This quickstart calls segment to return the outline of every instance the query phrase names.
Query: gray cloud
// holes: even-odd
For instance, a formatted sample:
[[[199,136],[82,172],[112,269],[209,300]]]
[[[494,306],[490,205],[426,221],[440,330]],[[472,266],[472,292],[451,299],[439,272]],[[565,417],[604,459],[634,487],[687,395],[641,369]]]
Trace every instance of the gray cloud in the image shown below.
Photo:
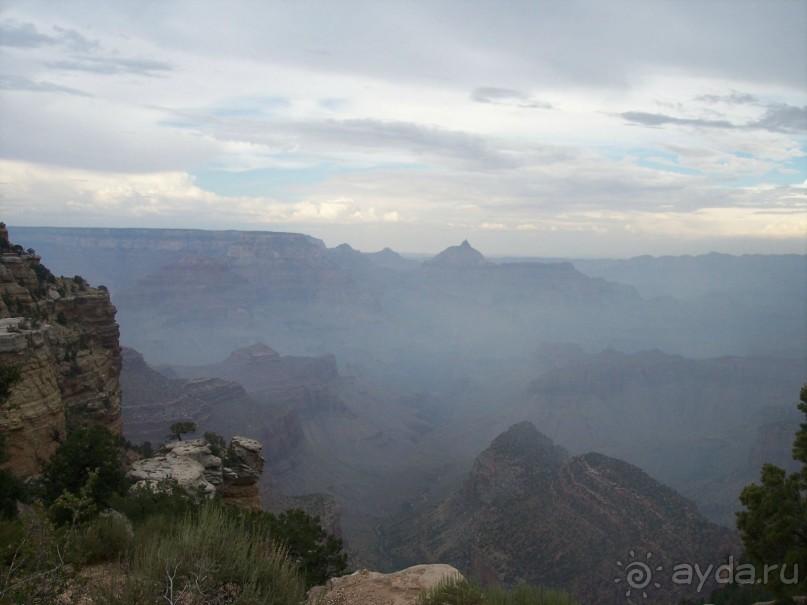
[[[711,103],[723,103],[735,105],[754,104],[758,104],[758,99],[754,96],[750,94],[733,91],[726,95],[713,95],[715,94],[701,95],[695,98],[694,100]]]
[[[0,46],[24,48],[33,48],[56,45],[63,46],[73,51],[86,52],[99,48],[99,42],[89,39],[76,30],[57,26],[53,27],[54,35],[42,34],[33,23],[22,23],[10,20],[0,23]]]
[[[786,133],[797,133],[807,131],[807,106],[803,107],[797,107],[784,104],[778,104],[769,106],[764,116],[759,120],[750,124],[749,127],[758,128]]]
[[[478,87],[471,93],[470,98],[476,102],[486,103],[497,102],[503,100],[508,100],[514,98],[523,98],[523,93],[510,89],[491,87]]]
[[[62,28],[57,26],[53,28],[57,35],[58,42],[76,52],[90,52],[98,49],[100,45],[98,41],[89,39],[75,29]]]
[[[681,118],[660,114],[649,113],[645,112],[631,111],[618,114],[618,116],[631,123],[649,127],[660,127],[668,124],[701,127],[720,128],[734,128],[737,126],[726,120],[716,120],[685,118]]]
[[[6,20],[0,24],[0,46],[16,47],[23,48],[33,48],[42,46],[55,44],[57,42],[53,37],[40,33],[32,23],[21,23],[14,21]]]
[[[90,97],[91,95],[74,88],[63,86],[48,82],[38,82],[24,77],[12,75],[0,75],[0,90],[10,90],[36,92],[57,92],[86,97]]]
[[[483,137],[463,132],[448,130],[405,122],[382,121],[373,119],[355,119],[350,120],[315,123],[302,127],[308,132],[337,141],[347,141],[361,147],[401,148],[408,149],[417,153],[431,153],[443,156],[448,156],[493,167],[512,167],[514,163],[488,144]]]
[[[167,62],[148,59],[129,58],[109,56],[94,56],[90,54],[100,50],[100,43],[87,37],[77,30],[58,26],[53,27],[53,36],[40,32],[34,24],[6,20],[0,24],[0,46],[24,48],[34,48],[46,46],[61,47],[65,50],[74,53],[71,58],[47,62],[45,66],[56,69],[104,74],[133,74],[153,76],[170,71],[174,68]],[[26,90],[43,90],[46,88],[30,88]]]
[[[245,141],[268,146],[281,155],[288,153],[298,156],[341,153],[347,151],[365,153],[380,150],[403,151],[422,157],[427,161],[439,159],[455,163],[455,167],[469,167],[489,169],[504,169],[517,167],[521,163],[514,153],[509,153],[486,137],[465,132],[423,125],[410,122],[372,119],[322,120],[283,122],[233,118],[189,112],[175,112],[174,116],[221,141]]]
[[[551,109],[554,107],[549,103],[538,100],[522,92],[510,89],[494,87],[477,87],[470,95],[470,100],[481,103],[512,105],[522,108]]]
[[[90,54],[100,50],[100,43],[87,37],[77,30],[58,26],[53,27],[53,36],[40,32],[34,24],[7,20],[0,24],[0,46],[24,48],[35,48],[47,46],[60,47],[74,54],[69,58],[46,62],[46,66],[54,69],[102,74],[130,74],[154,76],[174,70],[169,63],[157,60],[106,56],[94,56]],[[41,84],[37,85],[28,79],[27,83],[20,81],[10,81],[4,81],[4,89],[73,92],[79,92],[54,85]]]
[[[506,73],[508,86],[522,90],[537,82],[547,89],[572,84],[582,87],[628,87],[660,69],[748,82],[776,82],[803,88],[807,51],[804,34],[804,12],[800,2],[741,2],[722,0],[695,3],[675,1],[617,2],[511,0],[505,9],[497,3],[475,2],[470,10],[459,3],[448,1],[378,3],[371,0],[353,0],[355,10],[345,11],[340,3],[285,3],[281,12],[274,3],[243,2],[205,3],[205,11],[188,11],[186,24],[203,32],[222,22],[238,36],[185,36],[182,42],[187,51],[226,56],[271,56],[279,62],[345,72],[377,75],[404,80],[438,79],[471,88],[479,82],[498,82]],[[135,28],[163,44],[175,44],[177,33],[173,19],[164,19],[164,3],[138,3],[128,16]]]
[[[167,62],[148,59],[134,59],[115,57],[104,57],[82,56],[57,61],[47,62],[46,65],[51,68],[60,70],[86,72],[106,75],[131,74],[147,76],[155,76],[162,75],[173,70],[173,66]]]
[[[620,113],[616,115],[628,122],[648,127],[660,127],[666,125],[672,125],[727,129],[759,129],[784,133],[797,133],[807,131],[807,107],[797,107],[781,103],[766,106],[766,112],[762,118],[743,124],[736,124],[726,120],[720,120],[689,118],[681,118],[663,114],[633,111]],[[751,103],[750,99],[754,98],[747,94],[743,103]]]

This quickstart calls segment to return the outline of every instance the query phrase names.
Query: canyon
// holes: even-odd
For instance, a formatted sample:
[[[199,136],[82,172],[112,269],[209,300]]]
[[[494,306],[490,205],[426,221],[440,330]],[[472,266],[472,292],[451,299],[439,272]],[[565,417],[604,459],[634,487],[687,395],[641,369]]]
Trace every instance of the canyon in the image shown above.
[[[331,249],[310,236],[284,233],[39,228],[12,229],[69,275],[79,272],[115,303],[123,348],[114,355],[122,370],[118,392],[123,435],[133,443],[164,441],[171,422],[194,421],[200,430],[261,441],[266,464],[258,486],[266,509],[277,511],[296,505],[319,515],[330,530],[344,537],[356,565],[387,572],[415,563],[447,563],[493,583],[526,581],[556,584],[595,600],[612,598],[614,562],[641,548],[669,562],[683,556],[715,561],[736,550],[737,535],[730,533],[740,488],[757,478],[761,462],[789,460],[789,436],[799,427],[794,396],[804,379],[807,326],[798,284],[760,278],[765,290],[749,285],[758,273],[778,276],[804,264],[804,257],[701,257],[620,261],[576,261],[572,259],[488,259],[466,241],[421,262],[388,249],[366,254],[344,244]],[[557,527],[597,527],[593,535],[616,537],[596,543],[581,542],[534,521],[538,510]],[[595,584],[587,583],[571,561],[590,552]],[[699,278],[676,297],[688,270]],[[71,278],[55,278],[78,293],[82,287]],[[655,538],[641,527],[658,528]]]

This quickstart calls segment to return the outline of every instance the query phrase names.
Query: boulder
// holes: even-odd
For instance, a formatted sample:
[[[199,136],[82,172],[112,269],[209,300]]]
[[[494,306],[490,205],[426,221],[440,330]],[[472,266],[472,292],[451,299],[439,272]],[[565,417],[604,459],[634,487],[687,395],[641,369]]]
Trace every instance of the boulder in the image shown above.
[[[417,565],[394,573],[384,574],[363,569],[349,575],[331,579],[325,586],[315,587],[309,592],[308,605],[413,605],[421,592],[435,586],[443,579],[461,575],[458,570],[447,564],[431,564],[429,565]]]

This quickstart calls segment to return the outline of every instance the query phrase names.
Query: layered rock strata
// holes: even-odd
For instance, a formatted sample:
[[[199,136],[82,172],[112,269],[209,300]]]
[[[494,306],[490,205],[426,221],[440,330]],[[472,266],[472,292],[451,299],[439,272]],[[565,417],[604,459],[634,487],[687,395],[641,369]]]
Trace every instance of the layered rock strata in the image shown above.
[[[9,467],[20,477],[38,473],[65,435],[76,428],[98,425],[106,427],[116,434],[121,432],[119,372],[121,367],[118,326],[115,320],[116,311],[105,289],[92,288],[79,275],[72,278],[56,277],[41,263],[38,254],[9,242],[5,226],[0,222],[0,366],[17,368],[20,378],[12,387],[9,398],[0,410],[0,431],[6,438],[6,446],[11,456]]]

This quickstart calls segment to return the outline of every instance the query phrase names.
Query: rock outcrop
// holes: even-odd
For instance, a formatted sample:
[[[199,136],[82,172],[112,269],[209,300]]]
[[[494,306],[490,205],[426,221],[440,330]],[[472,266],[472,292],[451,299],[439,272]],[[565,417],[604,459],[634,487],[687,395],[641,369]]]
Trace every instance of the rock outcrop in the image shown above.
[[[654,562],[667,572],[658,574],[658,583],[643,602],[650,604],[671,603],[694,594],[694,588],[671,582],[671,569],[680,562],[697,562],[703,567],[722,564],[727,556],[739,552],[739,542],[732,531],[710,523],[700,514],[694,504],[630,464],[596,453],[569,458],[566,453],[529,423],[519,423],[501,435],[478,458],[462,489],[429,510],[403,520],[390,534],[392,551],[401,556],[400,563],[446,561],[486,583],[511,585],[521,583],[560,587],[576,595],[581,601],[609,605],[624,603],[625,566],[631,562],[632,553],[651,554]],[[716,585],[707,583],[706,593]]]
[[[11,460],[7,465],[20,477],[38,473],[65,435],[76,428],[102,424],[116,434],[121,432],[119,371],[121,367],[118,326],[115,321],[116,310],[104,288],[91,288],[79,275],[72,278],[56,277],[41,263],[39,256],[9,242],[5,226],[0,222],[0,364],[18,368],[21,378],[12,388],[9,399],[0,411],[0,430],[6,437]]]
[[[198,378],[176,378],[176,373],[168,368],[157,371],[148,365],[141,354],[133,349],[124,348],[121,381],[123,388],[122,411],[125,437],[136,444],[147,440],[156,445],[164,440],[171,422],[192,420],[202,432],[211,429],[226,438],[237,432],[257,438],[263,446],[262,453],[276,468],[303,444],[304,436],[298,410],[288,405],[274,405],[267,401],[259,403],[246,393],[241,384],[216,378],[205,378],[200,370]],[[248,383],[259,388],[272,385],[275,400],[296,402],[304,413],[310,415],[317,401],[326,401],[322,396],[306,396],[303,387],[323,387],[338,378],[333,357],[317,358],[285,358],[266,345],[256,344],[235,351],[221,367],[211,366],[207,369],[216,374],[222,368],[246,378]],[[333,496],[321,493],[293,496],[280,495],[276,485],[269,485],[274,476],[262,476],[259,482],[263,507],[274,514],[293,508],[299,508],[320,519],[322,526],[331,534],[341,537],[340,508]],[[250,482],[236,481],[217,488],[224,497],[254,496],[254,489]],[[195,465],[194,477],[204,479],[204,473]],[[205,485],[195,479],[190,481],[193,486]],[[191,368],[179,369],[195,375]],[[242,438],[235,438],[236,447]]]
[[[420,593],[437,585],[442,580],[461,575],[453,566],[442,564],[432,564],[430,565],[417,565],[394,573],[384,574],[363,569],[349,575],[331,579],[325,587],[315,587],[310,591],[307,605],[410,605],[415,604]]]
[[[223,469],[224,481],[218,491],[224,502],[242,508],[249,508],[262,509],[258,483],[265,461],[261,455],[261,445],[258,441],[242,437],[234,436],[231,442],[229,466]]]
[[[234,350],[226,359],[216,364],[200,366],[172,366],[176,373],[185,378],[198,378],[214,376],[243,385],[244,389],[260,402],[275,405],[290,405],[303,412],[311,408],[325,405],[344,406],[330,395],[333,387],[340,379],[334,355],[328,354],[316,357],[292,356],[281,356],[273,349],[264,344],[256,344]]]
[[[136,481],[132,489],[148,489],[155,491],[167,488],[167,483],[174,481],[181,487],[193,493],[201,492],[205,497],[212,497],[217,493],[221,495],[224,502],[243,508],[262,509],[257,483],[265,462],[260,454],[261,444],[255,440],[235,436],[227,452],[217,452],[224,455],[224,459],[214,453],[213,448],[203,439],[170,442],[164,446],[165,453],[134,462],[126,476]]]
[[[227,437],[234,433],[249,434],[267,444],[266,436],[259,431],[255,417],[259,407],[239,383],[211,377],[201,377],[190,379],[169,378],[149,366],[140,353],[133,349],[123,347],[123,365],[120,382],[123,390],[122,411],[124,436],[132,443],[150,442],[155,445],[165,441],[169,425],[178,421],[192,421],[203,430],[211,429]],[[274,456],[275,446],[266,451],[267,455]]]

